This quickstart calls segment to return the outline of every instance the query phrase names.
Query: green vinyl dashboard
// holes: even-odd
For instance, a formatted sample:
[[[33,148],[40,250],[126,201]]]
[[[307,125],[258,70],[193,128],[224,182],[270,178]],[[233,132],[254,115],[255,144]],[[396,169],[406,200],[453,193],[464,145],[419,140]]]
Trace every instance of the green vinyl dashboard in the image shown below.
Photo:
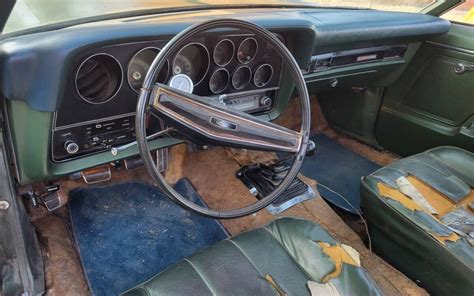
[[[451,26],[449,22],[430,15],[349,9],[305,8],[231,8],[167,13],[94,22],[48,31],[0,39],[0,91],[5,98],[4,115],[10,135],[18,182],[24,184],[37,180],[50,179],[139,154],[134,145],[116,155],[109,152],[111,148],[134,141],[133,117],[139,89],[150,63],[159,51],[174,35],[194,23],[212,18],[236,18],[248,20],[269,29],[289,48],[301,68],[311,93],[332,90],[336,78],[338,85],[373,85],[379,87],[389,86],[397,79],[423,42],[447,32]],[[268,120],[276,119],[284,109],[293,93],[293,83],[280,59],[266,43],[245,32],[220,30],[207,33],[190,42],[171,56],[158,78],[158,82],[166,83],[175,74],[187,74],[194,84],[194,93],[224,101],[225,104]],[[170,138],[154,139],[149,146],[155,149],[175,144],[180,140]],[[159,122],[151,125],[150,129],[157,130],[162,128]]]

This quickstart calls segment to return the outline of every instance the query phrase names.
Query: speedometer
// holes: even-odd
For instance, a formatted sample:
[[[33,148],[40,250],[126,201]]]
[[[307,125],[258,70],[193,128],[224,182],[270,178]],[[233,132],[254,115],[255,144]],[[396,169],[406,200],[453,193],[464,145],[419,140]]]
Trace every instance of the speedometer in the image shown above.
[[[137,52],[132,58],[129,63],[127,71],[127,79],[131,88],[135,91],[139,92],[151,64],[160,51],[160,49],[153,47],[146,47]],[[155,81],[162,83],[166,83],[167,78],[169,69],[168,66],[168,61],[160,72],[160,73]]]
[[[183,74],[191,78],[194,84],[195,85],[199,84],[204,78],[209,68],[210,64],[210,56],[208,51],[206,47],[199,43],[190,43],[181,49],[175,57],[172,67],[173,74],[177,75],[179,74]]]

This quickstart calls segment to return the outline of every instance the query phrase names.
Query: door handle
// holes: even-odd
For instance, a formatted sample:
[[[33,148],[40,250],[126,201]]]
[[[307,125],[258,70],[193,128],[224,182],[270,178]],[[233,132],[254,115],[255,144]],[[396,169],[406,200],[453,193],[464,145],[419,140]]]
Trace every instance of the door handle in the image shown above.
[[[458,74],[462,74],[469,71],[474,71],[474,65],[466,65],[462,63],[457,63],[453,68],[454,73]]]

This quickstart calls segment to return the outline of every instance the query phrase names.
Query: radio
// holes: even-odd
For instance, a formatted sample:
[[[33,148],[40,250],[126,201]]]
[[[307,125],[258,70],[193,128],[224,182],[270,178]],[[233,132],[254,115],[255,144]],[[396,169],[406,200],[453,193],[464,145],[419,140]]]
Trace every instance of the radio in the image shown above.
[[[128,143],[135,140],[134,121],[134,116],[127,116],[121,118],[82,125],[78,125],[66,127],[62,127],[53,131],[52,148],[52,156],[54,161],[60,161],[110,149],[114,146]]]
[[[229,96],[223,99],[223,103],[227,106],[239,111],[250,113],[255,113],[267,111],[271,110],[273,107],[273,100],[272,98],[275,94],[274,90],[269,92],[265,92],[243,96],[233,97]]]

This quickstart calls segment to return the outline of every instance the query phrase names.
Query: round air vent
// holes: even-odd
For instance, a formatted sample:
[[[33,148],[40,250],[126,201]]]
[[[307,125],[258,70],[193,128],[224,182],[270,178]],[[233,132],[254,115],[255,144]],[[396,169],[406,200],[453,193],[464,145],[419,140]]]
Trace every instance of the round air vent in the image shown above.
[[[98,104],[103,103],[113,98],[117,93],[120,88],[122,81],[122,69],[120,64],[113,56],[106,54],[96,54],[87,58],[80,66],[76,75],[76,88],[79,95],[86,102],[93,104]]]

